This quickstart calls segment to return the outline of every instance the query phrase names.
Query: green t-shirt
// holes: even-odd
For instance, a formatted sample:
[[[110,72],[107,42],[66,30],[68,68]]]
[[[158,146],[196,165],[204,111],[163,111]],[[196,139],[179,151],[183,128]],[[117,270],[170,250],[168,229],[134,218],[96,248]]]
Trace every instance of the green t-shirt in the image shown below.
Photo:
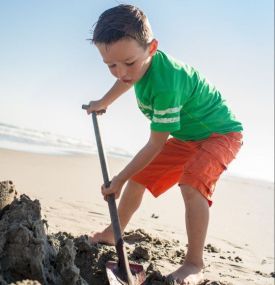
[[[151,130],[161,132],[169,132],[172,136],[181,140],[200,140],[208,137],[213,133],[219,133],[223,134],[231,132],[238,132],[243,130],[242,125],[234,116],[221,96],[220,92],[215,87],[211,85],[193,68],[174,59],[163,52],[158,50],[153,57],[150,67],[145,74],[134,86],[139,109],[151,120]]]

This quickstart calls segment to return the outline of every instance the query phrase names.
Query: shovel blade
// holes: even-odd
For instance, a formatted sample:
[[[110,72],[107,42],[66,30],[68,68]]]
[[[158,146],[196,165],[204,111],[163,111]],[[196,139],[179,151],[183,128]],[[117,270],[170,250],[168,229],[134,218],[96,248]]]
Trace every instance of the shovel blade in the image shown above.
[[[106,271],[108,279],[110,285],[143,285],[146,279],[146,275],[144,271],[143,266],[138,264],[130,263],[130,269],[133,277],[131,281],[129,282],[127,281],[127,277],[125,280],[125,276],[122,276],[117,263],[112,261],[108,261],[106,264]]]

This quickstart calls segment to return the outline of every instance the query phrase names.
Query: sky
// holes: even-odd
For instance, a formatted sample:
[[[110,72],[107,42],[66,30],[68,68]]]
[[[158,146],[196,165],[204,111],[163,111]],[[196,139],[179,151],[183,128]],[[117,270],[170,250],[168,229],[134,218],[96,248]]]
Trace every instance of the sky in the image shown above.
[[[115,81],[104,64],[95,46],[91,45],[89,41],[94,23],[103,11],[121,3],[129,3],[140,7],[149,18],[155,37],[159,42],[159,48],[200,71],[206,78],[218,88],[237,117],[244,124],[244,145],[238,157],[229,168],[229,172],[244,176],[274,181],[274,3],[270,0],[210,0],[130,1],[126,2],[111,0],[78,0],[41,1],[37,0],[0,0],[0,122],[12,124],[21,127],[46,131],[77,138],[94,140],[91,119],[81,109],[81,105],[100,98],[105,94]],[[105,145],[122,148],[134,154],[147,142],[150,133],[149,122],[137,108],[134,92],[130,90],[109,107],[106,114],[100,118],[100,123]]]

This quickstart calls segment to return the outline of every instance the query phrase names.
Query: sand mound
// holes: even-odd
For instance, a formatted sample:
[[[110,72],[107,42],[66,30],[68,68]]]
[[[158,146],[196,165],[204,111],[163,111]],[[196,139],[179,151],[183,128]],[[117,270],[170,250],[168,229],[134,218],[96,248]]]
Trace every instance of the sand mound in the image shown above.
[[[86,284],[99,285],[109,284],[105,272],[105,265],[107,260],[116,260],[116,253],[114,247],[100,244],[94,245],[89,245],[87,236],[74,237],[68,233],[64,232],[60,232],[52,235],[47,235],[45,229],[48,222],[41,218],[41,207],[38,200],[32,201],[27,195],[22,195],[18,198],[16,198],[14,186],[11,181],[0,183],[0,205],[3,205],[0,209],[0,285],[13,284],[31,284],[82,285]],[[173,265],[182,263],[185,253],[178,241],[169,241],[152,236],[141,229],[125,233],[126,248],[130,260],[136,263],[142,264],[147,274],[147,279],[145,284],[156,285],[172,284],[167,281],[158,270],[159,260]],[[206,280],[201,284],[208,285],[223,285],[219,282],[211,282]]]
[[[45,220],[41,219],[41,208],[38,200],[32,201],[27,195],[21,195],[19,199],[15,198],[11,204],[6,206],[1,210],[0,217],[0,275],[2,279],[1,284],[6,284],[26,279],[36,280],[44,284],[87,284],[79,275],[79,270],[74,264],[74,260],[76,252],[72,241],[68,239],[58,251],[51,245],[45,231]],[[11,182],[7,183],[1,183],[1,190],[11,186]],[[69,278],[71,283],[66,283]]]

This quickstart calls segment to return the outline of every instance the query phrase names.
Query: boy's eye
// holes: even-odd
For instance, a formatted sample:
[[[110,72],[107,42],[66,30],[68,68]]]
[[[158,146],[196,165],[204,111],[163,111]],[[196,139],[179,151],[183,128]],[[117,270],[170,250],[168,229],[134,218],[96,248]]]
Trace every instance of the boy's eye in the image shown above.
[[[125,64],[128,66],[134,65],[135,61],[128,63]]]
[[[117,65],[113,64],[112,65],[108,65],[109,68],[113,68]]]

